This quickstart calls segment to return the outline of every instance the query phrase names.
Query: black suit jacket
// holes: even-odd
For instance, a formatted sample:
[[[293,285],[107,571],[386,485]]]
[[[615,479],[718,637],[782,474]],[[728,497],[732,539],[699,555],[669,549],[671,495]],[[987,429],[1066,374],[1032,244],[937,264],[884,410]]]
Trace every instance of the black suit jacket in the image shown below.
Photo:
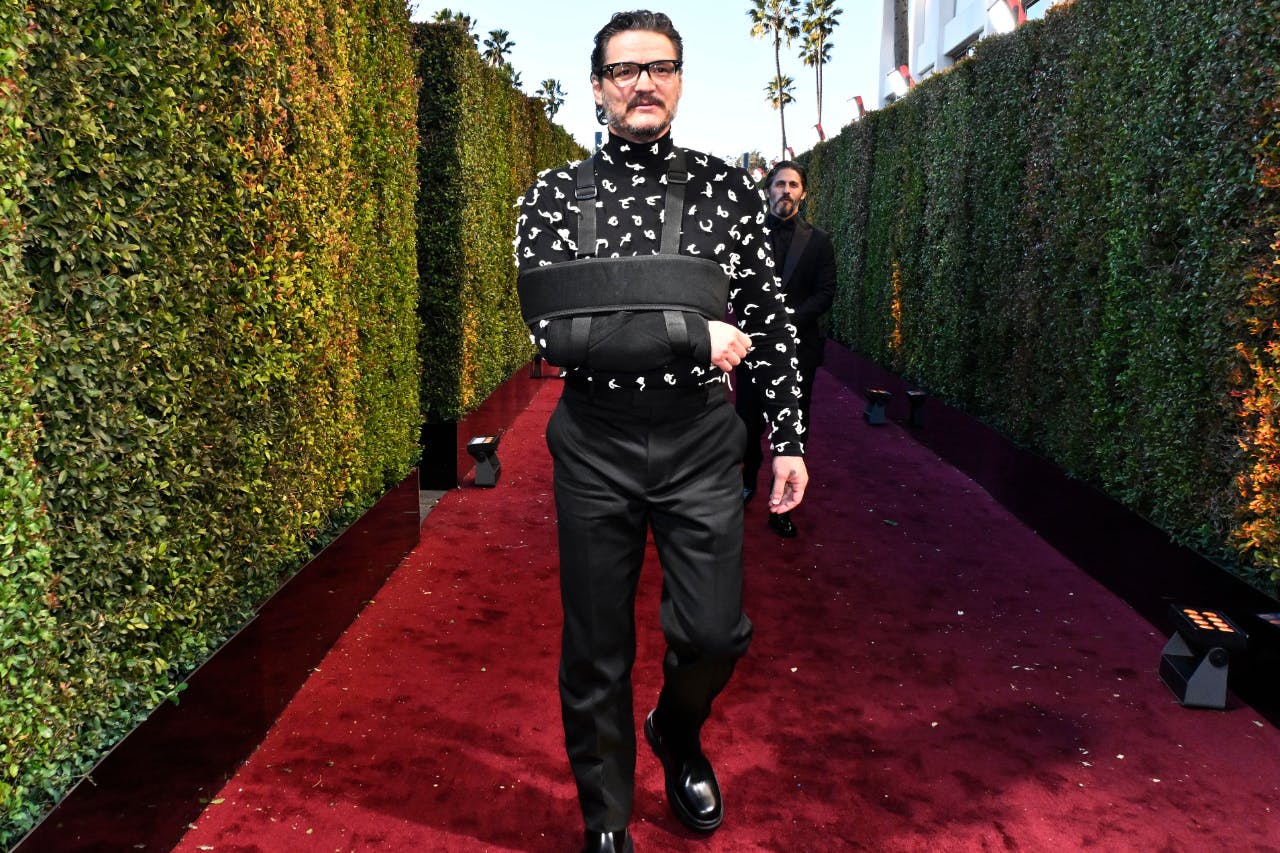
[[[780,277],[788,306],[793,310],[792,321],[796,327],[799,343],[798,354],[801,370],[812,370],[822,363],[825,340],[825,334],[819,320],[830,310],[836,291],[836,271],[834,247],[829,234],[809,224],[797,215],[795,222],[795,233],[782,265]]]

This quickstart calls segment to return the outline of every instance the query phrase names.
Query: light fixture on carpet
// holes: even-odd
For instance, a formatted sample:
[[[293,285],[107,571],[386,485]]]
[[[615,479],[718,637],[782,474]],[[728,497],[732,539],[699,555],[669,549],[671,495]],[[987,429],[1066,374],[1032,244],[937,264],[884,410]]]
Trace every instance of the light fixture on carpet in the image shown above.
[[[1225,709],[1230,654],[1243,652],[1247,646],[1247,635],[1226,616],[1219,611],[1174,605],[1172,609],[1175,631],[1162,651],[1159,675],[1183,706]]]
[[[926,392],[918,390],[908,390],[906,394],[910,407],[909,422],[912,427],[924,427],[924,404],[927,397]]]
[[[993,29],[1000,34],[1009,33],[1026,22],[1026,15],[1024,4],[1019,0],[996,0],[989,11]]]
[[[498,449],[500,436],[492,436],[479,436],[471,438],[467,445],[467,452],[476,460],[475,471],[475,485],[483,487],[495,487],[501,470],[501,464],[496,454]]]
[[[869,425],[881,425],[886,423],[886,407],[892,397],[891,391],[880,389],[867,388],[865,392],[867,403],[864,415]]]

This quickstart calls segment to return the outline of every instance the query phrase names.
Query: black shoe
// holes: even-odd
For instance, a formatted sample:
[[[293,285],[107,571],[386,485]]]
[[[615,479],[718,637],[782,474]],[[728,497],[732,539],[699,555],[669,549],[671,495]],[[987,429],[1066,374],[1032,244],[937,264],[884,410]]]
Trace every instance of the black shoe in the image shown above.
[[[718,828],[723,819],[722,800],[713,768],[700,749],[695,748],[687,754],[679,755],[663,740],[654,723],[655,712],[650,712],[644,726],[646,739],[663,766],[665,779],[665,790],[674,814],[684,826],[699,832],[710,832]]]
[[[768,520],[769,527],[779,536],[783,538],[794,538],[798,535],[798,531],[790,516],[790,512],[782,513],[770,513]]]
[[[749,503],[754,495],[756,489],[749,487],[743,487],[742,496],[744,505]]]
[[[594,832],[588,830],[585,834],[585,843],[582,853],[634,853],[633,843],[626,829],[608,832]]]

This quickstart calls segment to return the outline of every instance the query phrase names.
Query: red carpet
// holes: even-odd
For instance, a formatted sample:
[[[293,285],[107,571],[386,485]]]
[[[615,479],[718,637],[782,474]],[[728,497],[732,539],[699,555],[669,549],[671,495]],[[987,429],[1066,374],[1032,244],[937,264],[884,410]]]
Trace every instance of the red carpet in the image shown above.
[[[782,542],[767,529],[761,500],[747,508],[748,609],[757,633],[704,738],[727,798],[724,827],[702,839],[679,826],[663,802],[661,768],[641,742],[634,829],[638,853],[665,851],[1280,851],[1280,732],[1236,700],[1224,712],[1183,709],[1155,674],[1165,637],[896,425],[866,426],[861,398],[820,372],[809,463],[814,483],[796,518],[802,538]],[[449,491],[426,520],[421,542],[310,678],[260,748],[205,811],[178,848],[183,851],[577,851],[581,828],[561,739],[556,683],[559,619],[553,503],[543,429],[561,386],[550,380],[501,441],[502,476],[497,488]],[[651,553],[638,605],[642,629],[636,672],[637,715],[646,713],[658,689],[662,648],[657,623],[658,566]]]

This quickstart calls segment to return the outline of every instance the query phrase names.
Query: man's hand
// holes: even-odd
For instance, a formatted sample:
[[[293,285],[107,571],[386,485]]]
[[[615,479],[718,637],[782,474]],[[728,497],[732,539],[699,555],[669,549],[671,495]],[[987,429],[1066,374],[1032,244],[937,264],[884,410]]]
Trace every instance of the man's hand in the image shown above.
[[[774,456],[772,462],[773,478],[769,501],[770,512],[781,513],[790,511],[801,503],[809,478],[803,457],[789,456]]]
[[[750,338],[734,326],[724,322],[712,320],[708,322],[711,351],[711,360],[713,365],[725,372],[729,372],[740,363],[752,346]]]

